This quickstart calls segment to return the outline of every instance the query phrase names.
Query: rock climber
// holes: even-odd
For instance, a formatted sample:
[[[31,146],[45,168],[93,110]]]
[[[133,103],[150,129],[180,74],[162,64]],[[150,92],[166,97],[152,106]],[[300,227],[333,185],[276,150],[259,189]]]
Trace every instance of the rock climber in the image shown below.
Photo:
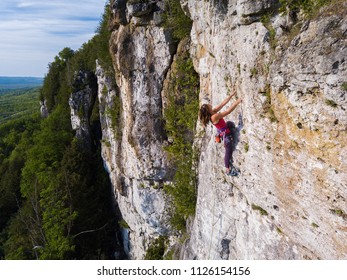
[[[220,112],[221,109],[230,101],[232,97],[236,95],[236,91],[235,88],[230,96],[229,96],[217,106],[214,109],[211,104],[203,104],[200,109],[199,114],[199,118],[205,128],[210,121],[217,129],[216,142],[220,142],[222,137],[224,140],[225,154],[224,158],[224,162],[226,169],[227,175],[235,176],[239,173],[233,167],[231,163],[232,145],[232,140],[233,142],[231,130],[234,125],[231,121],[225,122],[224,117],[228,115],[241,103],[242,99],[240,98],[232,104],[229,108],[224,111]]]

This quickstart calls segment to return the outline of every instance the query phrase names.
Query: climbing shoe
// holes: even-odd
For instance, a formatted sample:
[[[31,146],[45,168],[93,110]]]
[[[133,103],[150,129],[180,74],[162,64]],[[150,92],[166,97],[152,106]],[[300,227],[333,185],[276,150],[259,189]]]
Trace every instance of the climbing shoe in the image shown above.
[[[233,166],[230,171],[227,175],[232,176],[238,176],[240,172],[238,169]]]

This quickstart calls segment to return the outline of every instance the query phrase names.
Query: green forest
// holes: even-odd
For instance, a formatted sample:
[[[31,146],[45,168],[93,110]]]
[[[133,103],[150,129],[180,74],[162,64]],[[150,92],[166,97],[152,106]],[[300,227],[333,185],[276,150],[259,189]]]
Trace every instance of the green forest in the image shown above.
[[[68,47],[63,48],[48,66],[48,72],[44,78],[42,87],[31,88],[2,92],[0,97],[0,190],[2,194],[0,198],[0,259],[8,260],[53,259],[104,259],[125,258],[119,230],[119,216],[112,199],[112,191],[109,177],[104,168],[100,150],[101,130],[97,98],[90,116],[91,138],[92,147],[77,139],[71,125],[70,107],[68,101],[72,93],[87,87],[92,88],[96,84],[82,84],[76,82],[76,73],[84,73],[95,76],[96,59],[110,78],[115,76],[109,51],[109,41],[111,33],[109,26],[111,14],[110,4],[106,4],[104,12],[94,37],[75,51]],[[167,151],[172,157],[180,160],[173,163],[177,169],[173,187],[165,185],[165,192],[173,197],[172,214],[172,224],[177,230],[184,231],[186,218],[194,213],[196,199],[194,175],[190,171],[193,166],[192,132],[195,124],[183,122],[185,113],[197,115],[197,99],[198,77],[189,58],[188,53],[183,53],[177,61],[177,72],[170,86],[170,108],[165,112],[166,124],[165,131],[175,139],[175,144]],[[178,1],[167,1],[171,12],[164,14],[164,27],[172,32],[173,38],[177,43],[188,36],[191,26],[191,21],[183,12]],[[44,100],[47,107],[48,117],[44,118],[40,115],[39,106]],[[154,244],[151,249],[165,246],[161,238],[159,244]],[[179,105],[183,102],[189,103],[177,114]],[[147,259],[162,258],[162,255],[153,257],[150,249]],[[175,98],[177,92],[183,92],[182,98]],[[187,164],[180,164],[181,160]]]
[[[11,119],[15,119],[24,116],[29,115],[35,112],[38,112],[39,106],[39,101],[38,99],[40,91],[40,88],[30,88],[26,89],[19,89],[8,91],[5,93],[0,94],[0,124],[4,123]]]
[[[100,152],[100,127],[96,103],[90,120],[93,133],[93,148],[87,148],[75,137],[71,127],[68,100],[74,89],[74,75],[75,71],[95,72],[95,62],[97,58],[104,68],[111,71],[108,44],[110,33],[107,28],[110,12],[109,5],[106,5],[104,14],[101,20],[95,36],[76,51],[65,47],[48,66],[48,71],[41,88],[13,91],[0,95],[0,189],[1,193],[0,202],[0,259],[113,259],[115,252],[121,252],[118,235],[118,224],[111,198],[111,188],[108,175],[104,170]],[[46,100],[49,113],[48,118],[41,118],[39,111],[39,100]]]

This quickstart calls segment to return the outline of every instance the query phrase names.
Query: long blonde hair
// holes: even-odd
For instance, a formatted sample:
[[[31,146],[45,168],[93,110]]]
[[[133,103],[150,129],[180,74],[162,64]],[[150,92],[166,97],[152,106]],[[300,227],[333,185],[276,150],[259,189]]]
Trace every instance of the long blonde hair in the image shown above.
[[[208,107],[208,104],[205,104],[201,106],[199,113],[199,118],[202,124],[205,126],[211,121],[211,114]]]

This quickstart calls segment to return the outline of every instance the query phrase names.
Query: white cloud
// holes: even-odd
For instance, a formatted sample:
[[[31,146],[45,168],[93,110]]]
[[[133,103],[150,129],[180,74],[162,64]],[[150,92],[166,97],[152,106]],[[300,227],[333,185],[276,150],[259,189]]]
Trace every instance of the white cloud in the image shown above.
[[[16,6],[19,8],[29,7],[35,4],[31,3],[20,3]]]
[[[106,1],[98,0],[73,1],[69,0],[59,0],[54,1],[32,0],[28,1],[22,0],[1,0],[0,7],[1,16],[0,21],[0,76],[43,76],[47,71],[48,63],[54,59],[55,55],[65,47],[69,47],[76,50],[85,42],[92,38],[100,20],[104,7]]]

